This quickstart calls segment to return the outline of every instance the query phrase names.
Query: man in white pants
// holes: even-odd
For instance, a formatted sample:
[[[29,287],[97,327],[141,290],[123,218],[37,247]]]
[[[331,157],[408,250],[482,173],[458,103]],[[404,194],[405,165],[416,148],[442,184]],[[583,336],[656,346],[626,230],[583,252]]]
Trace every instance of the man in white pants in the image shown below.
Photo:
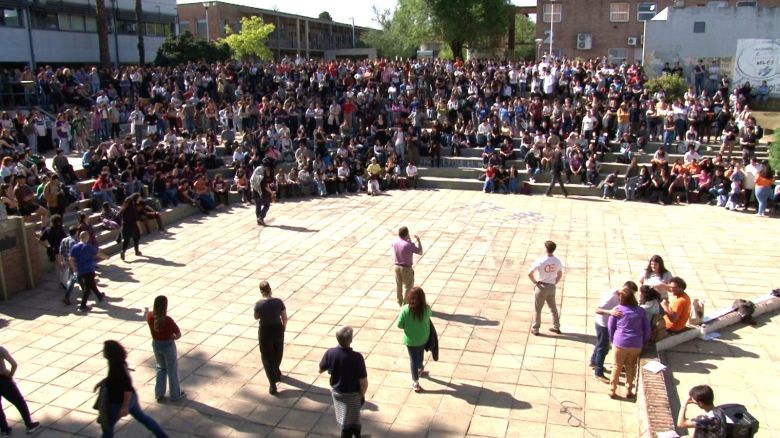
[[[549,329],[552,333],[561,334],[558,310],[556,304],[556,286],[563,274],[563,267],[561,261],[556,257],[553,254],[558,246],[552,241],[546,241],[544,244],[547,254],[535,261],[528,273],[529,278],[535,286],[534,293],[534,314],[532,324],[532,333],[538,336],[541,323],[541,311],[544,303],[547,303],[553,318],[553,327]]]

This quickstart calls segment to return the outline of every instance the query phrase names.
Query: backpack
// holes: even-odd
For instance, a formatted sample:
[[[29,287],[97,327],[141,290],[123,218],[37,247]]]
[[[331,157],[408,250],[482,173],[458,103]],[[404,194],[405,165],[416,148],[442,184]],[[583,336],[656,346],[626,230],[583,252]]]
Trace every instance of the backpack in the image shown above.
[[[759,429],[759,421],[749,413],[743,405],[735,404],[727,404],[718,406],[713,409],[718,411],[722,414],[721,418],[726,417],[726,438],[750,438],[756,435]]]
[[[742,322],[752,325],[757,325],[756,321],[754,320],[752,316],[755,310],[755,305],[753,302],[741,299],[738,299],[733,302],[732,309],[735,310],[740,316]]]
[[[254,169],[252,176],[250,178],[250,185],[253,190],[262,196],[262,184],[264,176],[265,167],[261,165]]]

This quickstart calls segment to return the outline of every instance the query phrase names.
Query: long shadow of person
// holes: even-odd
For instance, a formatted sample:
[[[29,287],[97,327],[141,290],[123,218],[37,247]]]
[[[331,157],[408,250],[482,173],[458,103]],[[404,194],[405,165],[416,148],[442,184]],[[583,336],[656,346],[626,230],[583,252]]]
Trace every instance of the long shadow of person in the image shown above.
[[[455,397],[474,405],[502,408],[521,409],[529,409],[533,406],[527,402],[515,399],[513,395],[502,391],[496,391],[483,387],[479,387],[474,385],[449,382],[439,379],[427,375],[427,380],[437,384],[449,388],[445,390],[425,390],[424,393],[448,395]]]
[[[458,322],[463,324],[477,326],[495,326],[500,325],[498,321],[490,320],[481,316],[477,316],[461,314],[448,314],[433,310],[432,312],[432,316],[446,321]]]

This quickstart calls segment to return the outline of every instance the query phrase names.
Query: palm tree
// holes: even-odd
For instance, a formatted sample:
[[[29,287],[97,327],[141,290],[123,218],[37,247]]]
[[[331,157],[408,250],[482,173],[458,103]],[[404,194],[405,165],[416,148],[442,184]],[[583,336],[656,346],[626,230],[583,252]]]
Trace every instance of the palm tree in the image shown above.
[[[99,40],[99,55],[101,67],[106,68],[110,67],[111,62],[109,50],[108,35],[108,26],[105,5],[105,0],[96,0],[96,13],[97,29]]]
[[[144,66],[145,62],[145,57],[144,42],[143,38],[144,28],[142,19],[143,13],[141,0],[135,0],[135,11],[137,28],[138,42],[137,46],[139,53],[139,64]]]

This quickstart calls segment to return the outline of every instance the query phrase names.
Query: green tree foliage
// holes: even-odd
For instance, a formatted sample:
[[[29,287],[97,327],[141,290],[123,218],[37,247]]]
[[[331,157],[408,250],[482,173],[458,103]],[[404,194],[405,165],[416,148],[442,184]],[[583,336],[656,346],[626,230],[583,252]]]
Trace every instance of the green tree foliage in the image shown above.
[[[776,135],[780,132],[780,128],[773,130],[775,136],[775,140],[770,144],[769,151],[769,155],[770,167],[776,172],[780,171],[780,135]]]
[[[492,37],[506,34],[511,5],[508,0],[424,0],[427,5],[435,34],[439,36],[442,41],[448,43],[455,57],[463,57],[463,50],[465,46],[472,45],[476,46],[481,41],[485,41]]]
[[[386,10],[380,10],[374,7],[375,20],[382,29],[378,31],[369,31],[363,38],[364,43],[368,46],[377,48],[378,56],[391,58],[397,56],[405,58],[414,57],[421,43],[437,40],[436,34],[434,33],[429,9],[425,0],[399,0],[394,11]]]
[[[225,43],[217,42],[208,42],[202,39],[197,39],[189,32],[185,32],[178,36],[169,36],[163,43],[158,50],[156,55],[155,64],[164,66],[181,64],[189,62],[205,61],[210,63],[212,62],[223,61],[230,58],[230,49]]]
[[[328,11],[324,11],[319,14],[318,18],[324,20],[333,21],[333,20],[329,12]]]
[[[268,36],[274,31],[275,27],[273,24],[263,22],[262,17],[258,16],[244,17],[241,20],[241,27],[240,32],[236,33],[228,26],[226,26],[226,32],[227,36],[221,40],[227,44],[236,58],[240,59],[247,58],[254,58],[264,60],[272,59],[273,55],[268,45]]]
[[[648,80],[646,86],[650,92],[654,92],[660,89],[664,91],[667,101],[670,99],[682,98],[687,89],[687,85],[684,78],[678,75],[663,74],[663,75]]]
[[[527,60],[535,58],[536,47],[535,40],[535,23],[526,16],[518,13],[515,18],[515,51],[513,55],[515,59],[523,59]]]

